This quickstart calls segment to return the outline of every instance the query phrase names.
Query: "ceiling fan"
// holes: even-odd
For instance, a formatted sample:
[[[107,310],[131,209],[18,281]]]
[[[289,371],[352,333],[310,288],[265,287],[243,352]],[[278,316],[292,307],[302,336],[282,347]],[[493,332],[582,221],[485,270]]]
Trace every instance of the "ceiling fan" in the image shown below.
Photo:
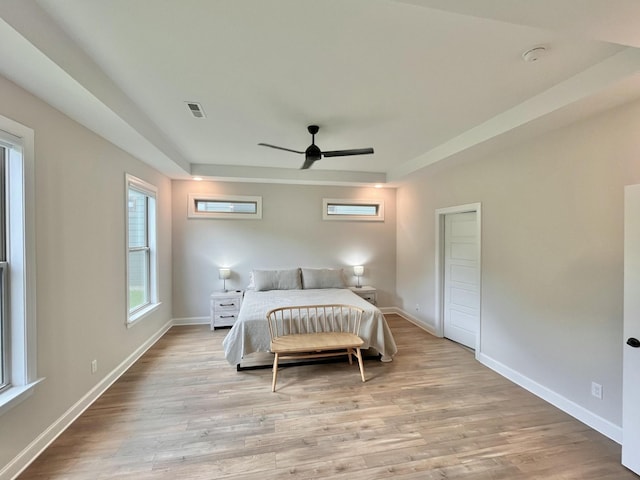
[[[319,147],[315,145],[315,134],[317,134],[319,130],[319,126],[315,125],[309,125],[307,128],[308,132],[312,135],[312,144],[304,151],[300,151],[264,143],[259,143],[258,145],[305,155],[305,160],[301,168],[302,169],[309,169],[315,161],[319,160],[323,157],[352,156],[353,155],[374,154],[374,148],[351,149],[345,150],[325,151],[321,151]]]

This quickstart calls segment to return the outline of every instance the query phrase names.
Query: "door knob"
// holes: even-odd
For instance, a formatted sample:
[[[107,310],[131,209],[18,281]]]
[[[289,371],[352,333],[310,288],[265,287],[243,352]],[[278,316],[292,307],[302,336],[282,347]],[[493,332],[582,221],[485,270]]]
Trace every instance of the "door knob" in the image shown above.
[[[626,343],[630,346],[636,348],[640,347],[640,340],[632,337],[628,339]]]

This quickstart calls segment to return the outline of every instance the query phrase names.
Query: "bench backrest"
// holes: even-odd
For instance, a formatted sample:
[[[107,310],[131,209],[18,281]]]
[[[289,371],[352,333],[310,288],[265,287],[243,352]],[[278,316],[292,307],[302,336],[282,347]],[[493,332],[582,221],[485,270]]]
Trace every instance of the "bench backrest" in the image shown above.
[[[285,307],[276,308],[267,313],[267,318],[271,339],[286,335],[293,334],[328,332],[348,332],[358,335],[362,316],[364,310],[356,306],[341,304],[332,304],[328,305],[312,305]]]

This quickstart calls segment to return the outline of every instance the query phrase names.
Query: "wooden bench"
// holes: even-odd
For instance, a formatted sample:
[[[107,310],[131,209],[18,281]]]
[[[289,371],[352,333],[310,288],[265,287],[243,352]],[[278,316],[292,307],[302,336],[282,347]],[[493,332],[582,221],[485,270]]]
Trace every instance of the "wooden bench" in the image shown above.
[[[362,381],[365,382],[364,370],[361,349],[364,342],[358,335],[362,316],[364,310],[355,306],[339,304],[332,305],[312,305],[276,308],[267,313],[270,336],[270,350],[274,354],[272,392],[275,392],[279,360],[322,358],[347,355],[349,363],[352,364],[352,356],[357,357]]]

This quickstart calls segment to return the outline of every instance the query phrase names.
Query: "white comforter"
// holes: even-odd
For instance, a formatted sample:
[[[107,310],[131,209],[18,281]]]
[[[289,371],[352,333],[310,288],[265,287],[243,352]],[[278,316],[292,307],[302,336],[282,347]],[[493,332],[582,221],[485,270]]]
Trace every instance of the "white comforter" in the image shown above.
[[[348,289],[307,289],[303,290],[274,290],[257,292],[249,289],[245,294],[237,320],[223,341],[226,360],[232,365],[240,364],[243,357],[254,352],[269,352],[270,338],[266,317],[266,313],[274,308],[289,306],[314,305],[321,304],[347,304],[357,306],[365,310],[361,323],[360,336],[364,341],[363,348],[375,348],[382,356],[382,361],[390,361],[397,351],[397,346],[387,323],[384,317],[379,309]]]

